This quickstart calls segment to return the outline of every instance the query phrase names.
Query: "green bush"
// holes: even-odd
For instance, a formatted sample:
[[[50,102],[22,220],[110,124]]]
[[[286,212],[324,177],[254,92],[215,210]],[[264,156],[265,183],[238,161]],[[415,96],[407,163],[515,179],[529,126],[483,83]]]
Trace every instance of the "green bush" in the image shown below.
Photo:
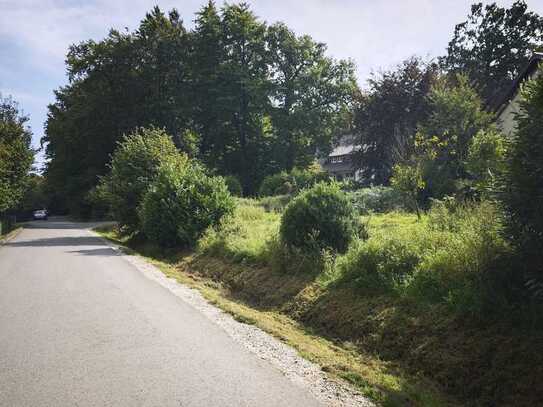
[[[338,184],[319,183],[310,189],[304,191],[287,205],[281,220],[280,233],[282,241],[288,246],[307,249],[317,248],[322,249],[330,249],[340,252],[345,252],[352,241],[361,231],[361,225],[357,217],[356,211],[345,193],[341,191]]]
[[[300,169],[294,168],[290,173],[285,171],[265,177],[260,186],[259,193],[260,197],[291,194],[299,193],[303,189],[310,187],[318,182],[328,180],[328,175],[319,168],[313,167],[306,169]]]
[[[139,216],[143,232],[148,239],[164,247],[183,246],[189,246],[194,245],[208,227],[217,225],[224,216],[231,213],[234,207],[234,202],[222,177],[215,177],[209,176],[201,165],[195,162],[183,159],[165,161],[159,168],[157,176],[146,193],[139,211]]]
[[[517,132],[512,139],[510,155],[506,176],[503,183],[503,199],[509,215],[509,228],[513,243],[522,257],[522,262],[518,264],[518,268],[531,278],[536,278],[543,282],[543,211],[541,207],[543,200],[543,139],[542,135],[543,121],[543,76],[539,75],[536,79],[528,82],[523,88],[520,106],[520,113],[517,117]]]
[[[224,177],[225,182],[229,191],[231,195],[239,197],[243,197],[243,189],[241,183],[237,177],[232,175],[229,175]]]
[[[477,193],[483,196],[488,195],[495,187],[497,179],[504,173],[507,153],[507,143],[505,137],[494,129],[486,131],[479,131],[473,138],[470,144],[466,163],[466,167],[473,180],[473,187]]]
[[[371,213],[382,213],[402,209],[404,209],[402,194],[393,188],[382,186],[377,186],[361,189],[346,193],[355,208],[359,214],[364,215]]]
[[[125,137],[119,144],[112,157],[109,174],[101,179],[100,185],[94,195],[108,202],[114,219],[118,222],[123,232],[130,233],[139,231],[139,221],[137,209],[150,185],[156,177],[159,168],[164,161],[178,157],[179,153],[170,136],[162,130],[152,128],[150,129],[138,129],[132,134]],[[186,160],[186,156],[179,156],[181,160]]]

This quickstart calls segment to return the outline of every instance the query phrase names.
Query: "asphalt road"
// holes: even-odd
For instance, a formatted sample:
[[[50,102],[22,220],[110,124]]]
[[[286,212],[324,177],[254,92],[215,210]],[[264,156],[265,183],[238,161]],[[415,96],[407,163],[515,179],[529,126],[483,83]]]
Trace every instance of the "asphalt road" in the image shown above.
[[[30,223],[16,238],[0,248],[0,406],[131,406],[259,406],[315,406],[319,405],[305,389],[296,386],[273,367],[235,342],[219,327],[165,288],[149,279],[97,237],[92,236],[82,225],[60,220]]]

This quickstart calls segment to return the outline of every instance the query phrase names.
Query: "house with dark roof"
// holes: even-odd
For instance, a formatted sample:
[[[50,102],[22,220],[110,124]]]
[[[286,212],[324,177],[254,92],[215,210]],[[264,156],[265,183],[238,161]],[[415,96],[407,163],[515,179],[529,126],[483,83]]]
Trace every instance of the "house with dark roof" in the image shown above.
[[[516,130],[516,126],[515,115],[519,112],[520,90],[523,83],[527,80],[533,79],[541,74],[540,64],[543,59],[543,53],[539,52],[535,52],[527,65],[515,80],[511,86],[502,97],[502,98],[497,101],[492,108],[495,113],[498,126],[504,134],[508,136],[514,134]]]
[[[323,169],[332,176],[339,180],[346,180],[351,179],[359,182],[360,175],[359,177],[360,172],[356,167],[354,157],[356,152],[360,150],[360,146],[356,144],[353,136],[349,135],[342,137],[329,155],[326,158],[318,160]]]

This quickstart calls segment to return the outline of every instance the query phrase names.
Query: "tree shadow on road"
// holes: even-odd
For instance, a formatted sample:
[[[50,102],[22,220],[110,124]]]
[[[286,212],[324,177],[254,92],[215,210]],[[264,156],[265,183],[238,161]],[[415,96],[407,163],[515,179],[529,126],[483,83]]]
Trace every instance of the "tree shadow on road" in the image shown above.
[[[107,247],[101,239],[97,237],[87,236],[66,236],[62,237],[41,238],[28,240],[21,240],[8,242],[5,246],[10,247],[35,247],[68,246],[100,246],[104,248]]]

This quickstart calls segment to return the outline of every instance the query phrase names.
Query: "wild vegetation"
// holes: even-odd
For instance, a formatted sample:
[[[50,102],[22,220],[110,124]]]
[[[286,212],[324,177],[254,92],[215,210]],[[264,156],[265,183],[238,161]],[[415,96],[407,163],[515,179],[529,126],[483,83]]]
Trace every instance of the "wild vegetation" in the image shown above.
[[[529,11],[525,2],[516,0],[510,8],[475,3],[466,21],[456,26],[447,54],[434,63],[415,56],[370,79],[367,90],[357,89],[353,63],[326,57],[326,46],[279,23],[269,25],[256,18],[247,4],[206,5],[197,13],[194,29],[186,30],[177,11],[151,10],[133,33],[112,30],[105,39],[71,46],[67,59],[69,83],[56,92],[56,102],[50,105],[45,138],[47,159],[45,178],[27,176],[31,166],[30,133],[12,100],[0,104],[0,214],[46,199],[55,210],[82,217],[111,215],[119,224],[112,236],[156,258],[169,260],[169,273],[204,282],[198,288],[214,291],[213,301],[229,300],[227,307],[305,350],[327,370],[354,383],[369,396],[387,405],[543,405],[543,388],[537,381],[542,369],[543,225],[541,208],[543,185],[543,76],[524,85],[516,134],[510,139],[500,134],[492,110],[497,91],[505,90],[529,58],[528,51],[543,44],[543,18]],[[352,132],[361,148],[355,161],[363,181],[335,183],[315,163],[344,132]]]
[[[179,149],[221,175],[235,176],[241,183],[244,194],[255,194],[264,176],[310,165],[317,150],[329,151],[332,137],[348,126],[349,106],[356,87],[353,63],[346,61],[336,61],[326,55],[326,46],[304,35],[298,36],[282,23],[268,25],[256,17],[247,4],[226,4],[220,10],[210,1],[196,15],[194,29],[187,30],[176,10],[166,14],[157,7],[148,13],[134,32],[111,31],[103,41],[88,41],[72,46],[68,52],[67,65],[69,84],[56,92],[56,102],[50,106],[46,129],[47,179],[55,193],[53,205],[84,217],[93,212],[85,195],[107,171],[107,165],[118,141],[138,127],[165,129]]]

